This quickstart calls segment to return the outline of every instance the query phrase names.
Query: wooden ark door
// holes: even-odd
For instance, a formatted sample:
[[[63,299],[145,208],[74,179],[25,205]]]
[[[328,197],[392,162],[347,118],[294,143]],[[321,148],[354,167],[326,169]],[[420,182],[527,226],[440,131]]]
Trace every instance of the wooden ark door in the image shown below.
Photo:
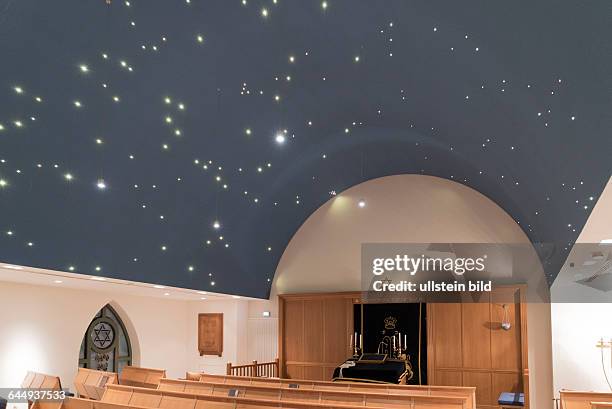
[[[353,320],[353,294],[283,295],[279,297],[280,324],[279,329],[279,353],[281,377],[297,379],[322,380],[331,380],[334,369],[350,356],[350,337]]]
[[[518,287],[504,287],[481,295],[481,302],[471,303],[450,303],[428,304],[428,368],[430,372],[429,382],[433,385],[466,386],[476,386],[476,400],[478,408],[499,408],[497,401],[501,392],[525,392],[526,407],[528,407],[527,342],[525,305],[522,301],[522,289]],[[511,323],[511,327],[508,331],[500,328],[505,315]]]

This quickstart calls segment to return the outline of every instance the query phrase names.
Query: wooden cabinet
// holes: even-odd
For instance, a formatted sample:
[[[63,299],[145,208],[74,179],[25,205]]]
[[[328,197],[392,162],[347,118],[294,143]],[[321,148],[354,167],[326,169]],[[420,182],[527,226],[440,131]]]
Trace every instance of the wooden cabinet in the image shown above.
[[[198,315],[198,348],[200,355],[213,355],[222,356],[223,350],[223,313],[202,313]]]
[[[527,341],[526,326],[526,308],[523,302],[523,287],[510,286],[498,288],[491,292],[483,294],[479,303],[464,303],[428,304],[428,368],[430,375],[430,383],[436,385],[475,386],[477,404],[479,408],[498,408],[497,400],[501,392],[525,392],[528,403]],[[508,330],[501,329],[501,323],[505,318],[509,319],[512,327]]]
[[[528,403],[528,384],[526,306],[524,302],[524,288],[519,286],[498,287],[490,293],[483,293],[479,302],[427,304],[427,364],[428,382],[433,385],[460,386],[475,386],[477,390],[477,404],[479,408],[498,409],[497,400],[501,392],[523,392]],[[279,353],[281,377],[299,379],[330,380],[335,367],[351,355],[350,340],[353,329],[353,303],[360,303],[360,293],[333,293],[325,294],[279,295]],[[511,327],[508,331],[500,327],[505,317],[510,321]]]
[[[351,355],[349,344],[353,323],[353,304],[354,294],[348,293],[336,293],[334,294],[290,295],[279,296],[280,323],[279,330],[279,353],[281,377],[300,379],[323,380],[331,380],[334,369]]]

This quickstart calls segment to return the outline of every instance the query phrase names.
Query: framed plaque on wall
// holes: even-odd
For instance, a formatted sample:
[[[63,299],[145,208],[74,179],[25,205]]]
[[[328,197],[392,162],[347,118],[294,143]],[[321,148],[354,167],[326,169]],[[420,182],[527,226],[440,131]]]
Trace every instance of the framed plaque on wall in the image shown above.
[[[198,315],[198,348],[200,356],[207,355],[216,355],[220,357],[222,356],[223,348],[223,313],[202,313]]]

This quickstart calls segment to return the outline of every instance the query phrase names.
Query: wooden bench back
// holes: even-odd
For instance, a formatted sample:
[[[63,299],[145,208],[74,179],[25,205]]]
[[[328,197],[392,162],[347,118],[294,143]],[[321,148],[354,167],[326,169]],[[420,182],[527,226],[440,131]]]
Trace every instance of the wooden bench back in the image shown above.
[[[248,407],[324,408],[341,409],[353,408],[386,409],[392,408],[431,409],[456,409],[465,408],[465,399],[435,396],[426,396],[410,397],[410,401],[395,403],[394,399],[398,396],[380,395],[362,396],[361,398],[355,395],[330,392],[325,392],[273,389],[261,392],[250,390],[228,388],[216,389],[210,385],[203,384],[199,386],[209,386],[208,394],[200,394],[166,391],[116,385],[109,385],[101,402],[126,404],[132,406],[143,406],[164,409],[198,409],[198,404],[203,409],[207,409],[210,401],[216,402],[220,400],[235,400],[238,409],[244,403],[249,402],[257,405]]]
[[[612,393],[585,392],[581,391],[560,391],[560,395],[561,409],[591,409],[591,402],[612,402]]]
[[[403,385],[381,384],[373,384],[353,382],[333,382],[286,379],[270,379],[254,377],[244,377],[201,374],[200,378],[200,382],[209,383],[221,383],[238,386],[242,385],[265,386],[287,389],[295,389],[319,391],[334,391],[368,393],[382,393],[392,395],[405,395],[409,396],[422,395],[437,395],[453,397],[458,397],[467,399],[467,409],[476,409],[475,387],[436,386],[430,385]],[[170,385],[177,382],[174,380],[163,380],[159,387],[162,388],[162,383],[170,389]]]
[[[232,392],[241,397],[261,399],[271,399],[284,402],[318,402],[338,404],[353,404],[363,407],[374,407],[381,406],[387,408],[426,407],[431,403],[437,403],[437,407],[471,409],[468,404],[468,400],[465,396],[429,395],[422,394],[404,395],[393,395],[386,393],[377,393],[371,392],[310,390],[295,388],[280,388],[276,385],[269,386],[257,385],[233,385],[221,383],[211,383],[181,380],[163,380],[160,384],[160,391],[194,394],[200,396],[228,396]]]
[[[591,409],[608,409],[612,408],[612,402],[591,402]]]
[[[161,369],[144,368],[132,366],[125,366],[122,370],[119,376],[119,384],[123,385],[134,386],[156,389],[158,386],[161,379],[166,377],[166,371]]]
[[[78,396],[84,398],[98,400],[100,400],[104,392],[105,386],[108,384],[118,384],[118,379],[117,374],[113,372],[107,372],[84,368],[79,368],[74,381],[74,385]]]
[[[129,387],[122,386],[114,387],[108,387],[102,402],[109,405],[120,405],[124,407],[144,407],[154,409],[181,409],[242,408],[246,409],[263,408],[319,409],[364,409],[360,406],[346,405],[336,405],[319,402],[314,403],[292,402],[282,402],[275,400],[254,399],[245,397],[221,396],[204,396],[191,394],[157,391],[145,388]],[[119,408],[64,408],[62,409],[117,409]],[[383,409],[381,406],[375,409]]]
[[[28,371],[24,379],[21,384],[21,388],[38,389],[62,390],[60,379],[58,376],[48,375],[32,371]]]

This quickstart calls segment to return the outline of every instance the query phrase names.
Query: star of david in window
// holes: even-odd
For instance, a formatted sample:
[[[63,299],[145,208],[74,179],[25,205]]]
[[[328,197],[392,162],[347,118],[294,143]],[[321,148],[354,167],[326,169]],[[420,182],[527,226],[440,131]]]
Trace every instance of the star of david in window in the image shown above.
[[[93,328],[91,333],[92,341],[95,347],[101,350],[106,349],[113,345],[114,337],[114,332],[113,328],[109,323],[103,322],[98,322]]]

